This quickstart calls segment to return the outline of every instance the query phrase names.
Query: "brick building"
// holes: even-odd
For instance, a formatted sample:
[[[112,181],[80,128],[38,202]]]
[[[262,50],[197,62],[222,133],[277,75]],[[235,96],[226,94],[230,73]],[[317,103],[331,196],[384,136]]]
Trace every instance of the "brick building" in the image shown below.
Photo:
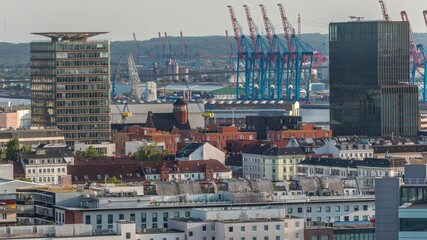
[[[181,140],[181,135],[176,131],[169,132],[165,131],[159,131],[154,128],[143,127],[135,125],[136,126],[129,126],[124,128],[123,131],[117,133],[113,133],[113,141],[116,145],[116,156],[123,156],[127,154],[125,148],[125,143],[131,141],[138,141],[145,140],[155,142],[164,143],[165,147],[165,150],[174,155],[178,149],[178,144]]]
[[[220,126],[213,124],[207,126],[206,130],[198,131],[185,131],[182,133],[182,137],[197,142],[212,142],[217,143],[213,145],[226,152],[227,144],[227,140],[235,140],[239,139],[246,140],[256,140],[256,132],[249,132],[245,130],[239,130],[239,128],[232,126]]]
[[[302,124],[296,127],[298,128],[294,130],[269,131],[267,131],[267,138],[270,140],[278,140],[294,138],[325,138],[332,137],[332,131],[330,130],[324,130],[321,128],[311,124]]]

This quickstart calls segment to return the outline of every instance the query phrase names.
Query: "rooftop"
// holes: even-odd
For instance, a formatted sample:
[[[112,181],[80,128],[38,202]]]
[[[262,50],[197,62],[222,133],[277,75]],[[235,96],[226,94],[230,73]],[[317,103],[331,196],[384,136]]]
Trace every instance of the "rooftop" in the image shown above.
[[[88,38],[102,34],[105,34],[109,32],[36,32],[31,34],[47,37],[52,39],[52,41],[84,41]]]

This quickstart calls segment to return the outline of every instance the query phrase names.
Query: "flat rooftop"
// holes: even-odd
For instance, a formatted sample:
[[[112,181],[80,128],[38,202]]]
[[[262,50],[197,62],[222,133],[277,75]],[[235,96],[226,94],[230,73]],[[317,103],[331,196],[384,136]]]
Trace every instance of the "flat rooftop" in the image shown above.
[[[105,34],[109,32],[34,32],[33,35],[37,35],[46,37],[51,38],[52,41],[84,41],[88,38],[102,34]]]

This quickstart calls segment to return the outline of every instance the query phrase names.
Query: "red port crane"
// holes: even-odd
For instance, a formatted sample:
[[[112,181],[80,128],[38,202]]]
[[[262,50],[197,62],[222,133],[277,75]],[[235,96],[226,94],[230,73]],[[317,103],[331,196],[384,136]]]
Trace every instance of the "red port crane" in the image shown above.
[[[386,21],[391,21],[391,19],[388,13],[387,9],[386,4],[383,0],[379,0],[380,5],[381,7],[383,18]]]
[[[232,6],[228,5],[227,7],[229,10],[229,12],[233,29],[234,33],[234,37],[236,41],[236,46],[238,51],[241,52],[242,52],[243,49],[241,45],[241,39],[242,33],[240,24],[239,24],[235,15],[234,9]]]
[[[274,29],[268,16],[267,11],[264,5],[262,4],[258,5],[260,6],[264,23],[265,28],[267,37],[269,43],[270,51],[273,52],[274,52],[275,49],[274,48],[273,36],[275,33],[274,34]]]
[[[300,12],[298,15],[298,27],[297,25],[298,29],[298,35],[300,38],[301,34],[301,21]]]
[[[293,51],[292,46],[292,35],[294,34],[294,30],[291,25],[286,15],[283,5],[279,3],[277,5],[279,8],[280,13],[283,27],[284,27],[285,38],[287,42],[288,48],[288,49],[291,53]]]
[[[410,33],[409,31],[410,41],[410,50],[413,62],[418,66],[420,65],[420,59],[418,55],[417,45],[416,45],[411,27],[410,28]],[[401,11],[401,15],[402,21],[408,22],[409,24],[409,18],[406,12],[407,11]]]
[[[427,10],[424,10],[423,12],[424,18],[426,25],[427,27]]]
[[[187,57],[187,48],[183,35],[182,31],[180,31],[181,49],[182,47],[181,57],[182,59],[186,59]]]
[[[172,58],[171,46],[169,40],[167,33],[168,32],[163,33],[165,34],[165,38],[166,48],[168,53],[167,54],[167,58],[170,59]]]
[[[257,51],[258,53],[257,40],[258,30],[254,21],[252,17],[251,12],[248,6],[247,5],[243,5],[243,7],[244,7],[247,20],[250,33],[250,37],[252,41],[253,47],[256,53]]]

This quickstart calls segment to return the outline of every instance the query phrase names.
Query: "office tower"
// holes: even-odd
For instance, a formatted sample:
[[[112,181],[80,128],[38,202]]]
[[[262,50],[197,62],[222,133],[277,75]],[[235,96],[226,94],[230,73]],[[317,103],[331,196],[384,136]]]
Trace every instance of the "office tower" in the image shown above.
[[[50,41],[35,41],[31,43],[31,109],[33,126],[46,127],[56,126],[63,131],[66,142],[71,146],[77,141],[89,143],[96,143],[110,140],[111,131],[110,98],[110,46],[107,40],[89,40],[90,37],[103,33],[99,32],[51,32],[49,33],[32,33],[50,38]]]
[[[410,70],[409,47],[409,24],[405,22],[372,21],[368,22],[358,21],[357,22],[331,23],[329,31],[330,53],[330,123],[334,136],[347,135],[386,136],[399,135],[408,136],[417,134],[418,98],[418,86],[409,85]]]

